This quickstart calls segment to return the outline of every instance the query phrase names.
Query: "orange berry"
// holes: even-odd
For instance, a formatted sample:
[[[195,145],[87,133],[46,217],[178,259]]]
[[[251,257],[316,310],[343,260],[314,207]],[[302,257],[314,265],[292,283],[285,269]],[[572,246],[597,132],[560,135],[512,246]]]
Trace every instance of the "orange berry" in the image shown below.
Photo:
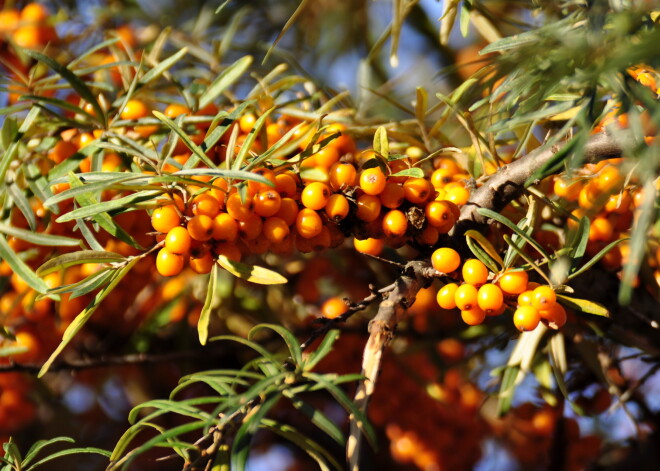
[[[438,292],[436,298],[438,305],[442,308],[448,310],[456,308],[455,294],[459,286],[455,283],[449,283],[442,287]]]
[[[254,194],[258,192],[275,188],[276,182],[276,176],[274,172],[270,169],[264,167],[260,167],[262,168],[255,169],[252,173],[259,175],[267,180],[270,184],[265,183],[252,180],[247,180],[248,190]]]
[[[395,209],[399,207],[403,202],[405,198],[405,194],[403,186],[396,183],[387,182],[385,188],[378,196],[381,202],[382,206],[391,209]]]
[[[383,232],[388,236],[392,236],[396,237],[405,235],[408,227],[408,221],[406,215],[402,211],[394,209],[387,212],[383,218],[382,224]]]
[[[181,219],[179,214],[173,205],[167,205],[155,209],[152,214],[151,221],[152,227],[157,231],[166,234],[173,228],[179,225],[181,221]]]
[[[192,240],[186,228],[181,226],[177,226],[169,230],[165,239],[165,247],[171,252],[175,254],[183,254],[189,251],[191,246]]]
[[[566,177],[558,177],[554,182],[553,190],[556,195],[565,199],[569,201],[575,201],[578,199],[580,192],[582,188],[582,183],[578,180],[571,180]]]
[[[500,287],[494,284],[489,283],[481,286],[478,291],[477,298],[478,306],[488,314],[498,312],[503,307],[504,299],[503,293]]]
[[[329,168],[333,165],[339,160],[340,156],[339,152],[336,147],[328,145],[313,155],[317,166],[325,168]]]
[[[430,181],[432,185],[435,189],[444,188],[445,185],[452,182],[452,178],[453,174],[449,169],[443,168],[438,168],[431,174]]]
[[[588,237],[590,241],[599,241],[608,242],[612,240],[614,235],[614,227],[608,217],[604,216],[598,216],[592,220],[590,225]]]
[[[439,233],[438,229],[428,224],[422,231],[415,236],[415,240],[420,244],[425,245],[432,246],[436,244],[439,239]]]
[[[156,267],[158,272],[163,276],[173,276],[178,275],[182,271],[184,264],[184,256],[170,252],[167,248],[163,248],[158,253],[156,261]]]
[[[293,198],[297,196],[298,190],[297,186],[298,184],[298,179],[294,174],[287,172],[275,175],[275,189],[279,194],[281,198]]]
[[[349,310],[349,306],[345,303],[343,299],[339,297],[332,297],[325,301],[321,308],[321,313],[323,317],[330,319],[336,318],[340,316]]]
[[[451,273],[458,269],[461,260],[460,256],[456,250],[447,247],[443,247],[434,251],[431,257],[433,268],[442,273]]]
[[[330,189],[325,183],[319,182],[312,182],[305,186],[301,194],[301,203],[307,208],[318,210],[323,209],[326,205],[330,196]]]
[[[304,238],[309,239],[317,235],[322,231],[323,224],[321,219],[317,212],[309,208],[304,208],[298,212],[296,219],[296,228],[299,235]]]
[[[518,306],[532,306],[533,302],[533,289],[529,289],[519,294],[517,301]]]
[[[132,99],[127,102],[120,115],[122,119],[127,120],[137,120],[141,118],[145,117],[149,115],[149,109],[143,101]]]
[[[208,216],[209,218],[213,218],[219,214],[220,210],[220,204],[218,200],[208,192],[196,196],[192,199],[192,210],[193,214],[197,216],[202,215]]]
[[[523,331],[531,331],[535,329],[538,325],[540,321],[540,315],[538,311],[535,307],[531,306],[522,306],[515,310],[513,318],[514,324],[518,330]]]
[[[189,265],[192,270],[196,273],[201,274],[206,274],[210,272],[213,266],[214,262],[213,257],[210,251],[206,250],[202,254],[195,256],[191,256],[189,260]]]
[[[617,191],[623,185],[624,177],[616,166],[607,165],[599,173],[595,180],[596,185],[601,192],[605,193],[609,193],[613,191]]]
[[[243,202],[239,193],[233,193],[227,198],[226,205],[226,211],[235,219],[239,221],[248,219],[253,215],[254,207],[254,200],[248,196],[247,200]]]
[[[464,264],[462,270],[462,275],[465,282],[474,285],[478,286],[482,285],[487,282],[489,273],[488,269],[480,260],[476,259],[468,259]]]
[[[43,5],[39,3],[33,2],[25,6],[20,13],[21,21],[28,23],[40,23],[45,22],[48,18],[50,14],[47,8]]]
[[[239,235],[245,240],[254,240],[258,238],[262,233],[263,227],[263,221],[261,217],[255,214],[243,221],[238,221],[238,225]]]
[[[447,200],[457,205],[463,205],[467,203],[469,199],[470,194],[468,190],[460,184],[456,183],[457,184],[451,184],[446,186],[445,200]],[[451,187],[450,185],[456,185]]]
[[[379,167],[374,167],[363,170],[360,175],[359,186],[367,195],[379,195],[385,188],[386,182],[386,178],[385,176]]]
[[[421,178],[408,178],[403,185],[404,194],[407,200],[414,204],[421,204],[427,201],[433,192],[433,186],[427,179]]]
[[[262,231],[267,240],[274,244],[280,243],[289,235],[290,231],[289,225],[282,219],[278,217],[274,216],[265,219],[263,223],[263,227]]]
[[[281,195],[274,189],[267,190],[261,191],[254,196],[254,212],[258,215],[264,217],[269,217],[274,215],[279,211],[281,204]]]
[[[78,147],[74,143],[61,140],[62,141],[58,141],[48,153],[48,158],[56,163],[60,163],[72,156],[78,151]]]
[[[461,316],[463,321],[467,324],[472,326],[479,325],[485,320],[486,315],[485,311],[476,306],[471,309],[467,310],[461,310]]]
[[[282,198],[280,207],[279,211],[274,215],[284,220],[288,224],[286,225],[292,226],[296,222],[296,218],[299,211],[299,207],[295,200],[291,198]]]
[[[382,205],[380,199],[376,196],[365,194],[358,197],[357,202],[357,211],[356,215],[359,220],[366,222],[371,222],[376,220],[380,213]]]
[[[469,284],[462,284],[456,289],[454,298],[456,306],[461,310],[470,310],[478,306],[478,292],[477,288],[473,285]]]
[[[240,262],[242,257],[241,250],[232,242],[223,242],[213,246],[213,251],[216,256],[223,256],[227,257],[230,261]]]
[[[337,193],[330,196],[327,203],[325,207],[325,211],[329,218],[334,221],[337,222],[344,219],[348,215],[350,208],[348,200],[343,194]]]
[[[40,355],[41,346],[38,337],[32,332],[25,330],[15,333],[16,341],[16,346],[26,348],[26,351],[12,355],[13,360],[18,363],[31,363],[37,361]]]
[[[546,309],[551,305],[556,303],[556,295],[553,289],[548,286],[539,286],[533,290],[532,297],[532,306],[538,309]]]
[[[216,240],[232,242],[238,237],[238,224],[235,219],[228,214],[223,212],[216,216],[213,221],[213,229],[212,238]]]
[[[425,208],[425,215],[429,224],[437,228],[442,233],[448,233],[455,223],[456,218],[455,218],[451,203],[447,201],[439,201],[435,200],[427,204]]]
[[[211,217],[204,215],[197,215],[190,219],[187,224],[187,230],[193,240],[202,241],[206,241],[212,238],[214,228],[213,225],[213,220]]]
[[[186,115],[190,113],[190,109],[184,105],[178,104],[171,104],[166,107],[164,111],[164,115],[171,119],[175,119],[177,117],[181,115]]]
[[[550,326],[556,329],[560,328],[566,323],[567,319],[567,313],[563,306],[558,303],[554,303],[545,308],[539,310],[539,314],[541,318],[547,322]]]
[[[528,279],[528,274],[524,271],[505,271],[499,279],[497,283],[505,294],[514,295],[520,294],[527,289]]]
[[[252,113],[248,113],[244,115],[239,119],[239,127],[242,133],[246,134],[250,132],[253,128],[257,120],[256,116]]]
[[[354,240],[354,246],[357,251],[361,253],[377,256],[381,253],[384,248],[384,239],[369,238],[361,240],[356,238]]]
[[[329,180],[331,187],[335,190],[339,190],[347,187],[351,187],[355,185],[357,178],[357,173],[355,167],[349,163],[338,163],[333,164],[328,172],[329,176]]]

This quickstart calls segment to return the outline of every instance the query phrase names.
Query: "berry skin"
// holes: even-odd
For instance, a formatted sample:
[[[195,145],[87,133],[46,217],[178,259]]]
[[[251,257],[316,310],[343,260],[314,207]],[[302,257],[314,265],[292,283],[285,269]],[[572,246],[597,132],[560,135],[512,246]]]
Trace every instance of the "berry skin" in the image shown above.
[[[321,312],[322,316],[329,319],[333,319],[338,317],[347,312],[349,308],[342,298],[338,297],[331,297],[323,304],[321,308]]]
[[[376,167],[364,169],[360,175],[359,186],[367,195],[378,195],[385,189],[386,183],[386,178],[380,168]]]
[[[387,182],[384,190],[378,195],[382,205],[383,206],[390,209],[396,209],[401,205],[405,198],[404,190],[402,186],[396,183]]]
[[[213,218],[219,213],[220,209],[220,204],[218,200],[208,192],[197,196],[192,200],[192,211],[194,215],[204,215]]]
[[[559,329],[566,323],[567,319],[567,313],[563,306],[562,307],[559,303],[555,303],[539,311],[539,315],[541,316],[541,319],[548,323],[552,328]]]
[[[250,241],[256,240],[262,233],[263,227],[263,221],[261,217],[255,214],[247,219],[242,221],[238,221],[238,228],[239,234],[243,240]]]
[[[253,215],[254,209],[254,202],[250,197],[243,203],[239,194],[237,193],[232,193],[228,198],[226,204],[226,211],[235,219],[239,221],[246,220]]]
[[[396,237],[405,235],[408,227],[408,222],[407,218],[403,212],[399,210],[391,210],[384,216],[382,224],[383,232],[388,236],[392,236]]]
[[[357,178],[357,173],[355,167],[349,163],[338,163],[333,164],[329,171],[329,180],[331,187],[335,190],[340,190],[347,187],[351,187],[355,185]]]
[[[173,228],[180,225],[180,216],[176,209],[171,205],[170,205],[157,208],[153,211],[151,219],[152,227],[157,231],[166,234]]]
[[[121,113],[121,118],[125,120],[136,120],[145,117],[149,115],[149,109],[142,101],[133,99],[127,102],[124,108]]]
[[[349,203],[347,199],[342,193],[337,193],[330,196],[327,203],[325,207],[325,211],[330,219],[336,222],[343,220],[348,214],[350,209]]]
[[[440,233],[448,233],[455,223],[455,218],[452,207],[448,201],[433,201],[425,206],[425,215],[429,224],[437,228]]]
[[[461,310],[461,316],[463,321],[467,324],[472,326],[479,325],[483,322],[486,316],[485,311],[476,306],[471,309],[467,310]]]
[[[283,173],[275,175],[275,189],[281,198],[293,198],[297,196],[297,183],[298,181],[295,175],[288,172]]]
[[[278,217],[273,216],[265,219],[263,224],[263,228],[262,230],[263,234],[269,242],[276,244],[281,242],[289,235],[290,231],[288,224],[282,219]]]
[[[548,286],[539,286],[533,290],[532,297],[532,306],[540,310],[543,309],[547,309],[551,305],[556,304],[556,295],[554,291]]]
[[[532,306],[533,304],[533,290],[529,289],[519,294],[517,301],[518,306]]]
[[[428,200],[433,191],[433,186],[427,179],[421,178],[408,178],[403,185],[404,193],[407,200],[414,204],[422,204]]]
[[[189,265],[192,270],[196,273],[201,274],[206,274],[210,272],[213,266],[214,261],[211,252],[207,250],[202,254],[196,257],[191,256],[189,261]]]
[[[447,185],[446,190],[445,199],[457,205],[463,205],[467,203],[469,199],[470,194],[468,190],[459,183]],[[456,185],[451,187],[450,185]]]
[[[478,286],[482,285],[486,283],[488,279],[488,269],[480,260],[476,259],[468,259],[464,264],[462,270],[462,275],[465,282],[474,285]]]
[[[488,283],[490,284],[485,284],[479,288],[477,296],[477,302],[480,308],[486,312],[486,314],[499,312],[503,305],[504,301],[504,297],[501,289],[497,285]]]
[[[170,252],[167,248],[163,248],[158,253],[156,261],[156,267],[158,272],[163,276],[173,276],[178,275],[182,271],[184,264],[184,256]]]
[[[569,201],[575,201],[578,199],[582,186],[581,182],[577,180],[576,181],[572,181],[565,177],[561,177],[556,179],[554,183],[553,190],[556,195],[561,197]]]
[[[497,283],[505,294],[514,295],[521,294],[527,289],[528,281],[528,276],[526,271],[506,271],[499,279]]]
[[[378,218],[382,205],[380,199],[376,196],[366,194],[358,197],[357,202],[357,211],[356,215],[359,220],[366,222],[373,222]]]
[[[443,247],[434,251],[431,257],[431,260],[433,268],[442,273],[451,273],[458,269],[461,260],[460,256],[456,250],[447,247]]]
[[[462,311],[470,310],[478,306],[478,291],[476,287],[470,284],[463,284],[456,289],[454,297],[456,306]]]
[[[212,238],[216,240],[232,242],[238,237],[238,225],[235,219],[228,214],[223,212],[217,215],[213,220],[213,229]]]
[[[178,226],[171,229],[167,234],[165,241],[165,247],[171,252],[175,254],[182,254],[187,253],[190,249],[192,240],[186,228]]]
[[[322,220],[316,211],[308,208],[304,208],[298,212],[296,219],[296,228],[299,235],[304,238],[309,239],[321,233],[323,226]]]
[[[381,253],[384,248],[384,240],[380,239],[371,238],[367,238],[362,240],[354,239],[354,247],[358,252],[370,255],[377,256]]]
[[[449,310],[456,308],[455,296],[458,286],[456,283],[449,283],[441,288],[438,292],[436,298],[437,302],[440,307],[444,309]]]
[[[532,306],[522,306],[517,309],[514,314],[513,318],[514,324],[518,330],[525,332],[534,330],[538,325],[541,318],[538,310]]]
[[[305,186],[301,194],[301,203],[307,208],[315,210],[323,209],[326,205],[330,196],[330,189],[325,183],[319,182],[312,182]]]
[[[298,205],[294,199],[290,198],[282,198],[280,207],[279,211],[274,216],[281,218],[286,222],[288,226],[292,226],[296,222],[296,218],[299,211]]]
[[[211,217],[204,215],[193,216],[188,222],[186,227],[191,238],[198,241],[205,241],[210,240],[214,232],[213,221]]]
[[[254,196],[254,212],[258,215],[264,217],[270,217],[275,215],[280,209],[282,200],[280,195],[276,190],[271,189],[267,190],[261,191]]]

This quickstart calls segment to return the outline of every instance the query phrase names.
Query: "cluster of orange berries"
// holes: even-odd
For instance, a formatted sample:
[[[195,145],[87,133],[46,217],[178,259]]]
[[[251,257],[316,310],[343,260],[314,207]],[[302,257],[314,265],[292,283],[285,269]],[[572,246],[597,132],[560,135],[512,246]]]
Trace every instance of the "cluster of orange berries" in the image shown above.
[[[498,275],[491,273],[483,262],[477,259],[468,259],[462,265],[459,276],[458,270],[461,265],[461,257],[457,251],[448,247],[441,247],[433,252],[431,258],[432,266],[439,272],[460,277],[463,283],[447,283],[437,292],[437,302],[440,307],[447,310],[459,308],[464,323],[471,325],[479,325],[489,316],[497,316],[503,313],[508,306],[516,306],[513,316],[514,325],[521,331],[532,331],[543,321],[554,328],[559,328],[565,324],[567,317],[565,309],[559,304],[554,290],[548,286],[542,286],[534,282],[529,282],[527,272],[522,270],[507,270]]]
[[[9,40],[20,47],[30,49],[41,49],[49,43],[57,41],[57,35],[53,26],[49,24],[50,13],[44,5],[35,2],[27,4],[23,9],[19,10],[15,8],[5,8],[0,11],[0,38],[6,41]]]

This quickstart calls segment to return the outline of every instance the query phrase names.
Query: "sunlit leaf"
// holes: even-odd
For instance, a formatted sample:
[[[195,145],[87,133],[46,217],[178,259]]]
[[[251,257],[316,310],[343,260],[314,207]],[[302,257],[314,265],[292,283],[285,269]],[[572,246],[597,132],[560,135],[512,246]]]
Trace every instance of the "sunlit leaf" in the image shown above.
[[[243,263],[230,260],[225,255],[220,255],[218,258],[218,262],[220,266],[235,276],[254,283],[267,285],[274,284],[284,284],[288,280],[278,273],[263,267],[250,265]]]

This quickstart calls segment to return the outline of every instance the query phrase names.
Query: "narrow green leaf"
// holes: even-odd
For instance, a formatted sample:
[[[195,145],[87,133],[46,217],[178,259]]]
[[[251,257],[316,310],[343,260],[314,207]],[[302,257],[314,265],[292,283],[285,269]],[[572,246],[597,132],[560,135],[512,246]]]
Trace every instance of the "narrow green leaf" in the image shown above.
[[[18,133],[18,124],[16,118],[12,116],[8,116],[5,120],[2,127],[2,131],[0,135],[1,139],[0,143],[3,149],[7,150],[14,141]]]
[[[411,167],[399,171],[388,176],[393,177],[402,177],[423,178],[424,176],[424,172],[421,168],[417,167]]]
[[[106,450],[101,449],[92,447],[87,447],[85,448],[74,448],[68,449],[53,453],[42,459],[36,462],[31,466],[25,469],[25,471],[31,471],[37,467],[42,465],[57,458],[74,454],[99,454],[107,458],[110,456],[110,452]]]
[[[472,252],[479,258],[477,252],[481,253],[483,258],[489,261],[487,264],[484,260],[480,260],[488,266],[495,266],[496,262],[500,267],[504,267],[504,263],[497,251],[483,234],[473,229],[472,229],[465,232],[465,234],[467,243]],[[496,274],[499,270],[490,269]],[[476,242],[477,246],[472,241]],[[474,249],[478,250],[476,253]]]
[[[283,327],[275,324],[259,324],[251,329],[248,334],[248,339],[252,339],[257,332],[263,329],[270,329],[280,335],[287,345],[292,359],[297,367],[302,366],[302,352],[300,348],[299,343],[295,336],[290,331]]]
[[[232,169],[236,170],[240,170],[257,136],[265,124],[269,116],[274,111],[274,107],[264,112],[256,121],[253,127],[242,144],[235,160],[232,165]]]
[[[178,62],[180,61],[183,56],[187,54],[189,48],[185,47],[180,50],[158,64],[153,68],[148,71],[143,77],[139,79],[139,85],[143,86],[147,84],[160,76]]]
[[[21,136],[28,132],[40,113],[40,107],[32,107],[25,118],[18,130],[18,134],[14,135],[14,141],[8,148],[0,158],[0,181],[4,183],[7,171],[11,163],[14,159],[19,149],[20,142],[18,142]]]
[[[507,413],[510,409],[516,388],[516,380],[520,372],[520,366],[509,366],[505,368],[498,396],[497,414],[500,418]]]
[[[220,255],[218,258],[218,262],[220,266],[235,276],[254,283],[267,285],[274,284],[284,284],[288,280],[278,273],[263,267],[250,265],[230,260],[225,255]]]
[[[74,90],[86,101],[92,105],[96,116],[104,129],[107,125],[107,116],[94,95],[82,79],[81,79],[69,69],[51,58],[33,50],[23,49],[23,52],[30,57],[43,63],[56,72],[71,85]]]
[[[572,309],[585,313],[609,318],[610,314],[607,308],[598,303],[584,299],[565,296],[566,295],[557,294],[557,299],[560,304]]]
[[[217,341],[228,340],[240,343],[252,349],[264,358],[268,360],[272,365],[278,365],[278,367],[275,371],[279,371],[281,367],[280,363],[276,357],[258,344],[249,340],[240,337],[225,335],[211,337],[209,341]]]
[[[138,262],[139,258],[134,258],[127,263],[124,267],[116,271],[113,278],[109,284],[96,294],[93,300],[88,305],[71,323],[64,332],[62,340],[58,346],[41,368],[37,377],[43,377],[48,371],[50,367],[59,355],[70,342],[75,335],[80,331],[101,303],[114,289],[117,285],[132,268]]]
[[[416,87],[416,93],[415,114],[416,118],[420,123],[424,123],[426,115],[426,111],[428,106],[428,94],[426,90],[422,87]]]
[[[574,278],[589,270],[592,267],[610,251],[617,245],[622,242],[629,240],[629,238],[622,238],[614,241],[610,243],[602,249],[593,257],[590,260],[577,270],[569,275],[568,278],[569,280]]]
[[[205,300],[198,322],[198,334],[201,345],[206,345],[208,338],[208,330],[211,314],[217,306],[220,299],[218,295],[217,284],[218,282],[219,268],[218,264],[214,264],[211,271],[207,287]]]
[[[290,398],[292,405],[303,414],[315,425],[324,432],[331,438],[340,445],[345,445],[345,438],[343,433],[339,427],[330,419],[324,414],[316,408],[312,406],[298,397],[296,396]]]
[[[39,293],[44,294],[47,292],[48,288],[44,281],[39,278],[32,270],[12,249],[3,235],[0,235],[0,259],[5,260],[13,271],[32,288]]]
[[[49,294],[61,294],[71,292],[70,300],[87,294],[99,288],[109,282],[113,275],[113,271],[109,269],[103,269],[95,273],[74,284],[66,285],[49,291]]]
[[[22,462],[22,466],[28,466],[34,459],[39,452],[46,447],[56,443],[64,442],[69,443],[75,443],[74,439],[69,437],[64,436],[60,436],[52,439],[46,440],[39,440],[32,445],[26,454],[25,458]]]
[[[23,240],[35,245],[54,247],[57,246],[67,246],[71,247],[80,245],[80,240],[64,236],[55,235],[38,232],[34,232],[16,227],[5,224],[0,222],[0,232],[18,239]]]
[[[288,30],[292,27],[296,20],[303,12],[310,0],[301,0],[299,4],[296,9],[287,21],[280,32],[266,52],[262,61],[262,65],[265,64],[270,55],[281,39]]]
[[[119,209],[125,209],[133,207],[139,203],[153,200],[155,196],[162,194],[161,190],[148,190],[134,193],[123,197],[84,206],[73,210],[57,218],[56,222],[61,223],[71,221],[77,219],[93,218],[97,220],[99,214],[106,214],[111,211]]]
[[[214,101],[218,96],[237,81],[243,75],[253,62],[253,57],[248,55],[239,59],[231,65],[223,70],[219,76],[211,83],[206,91],[200,98],[198,107],[203,108]]]
[[[333,329],[326,334],[316,350],[310,354],[304,363],[303,368],[306,371],[310,371],[332,350],[334,343],[340,335],[340,330]]]
[[[174,121],[169,118],[162,113],[155,110],[151,113],[179,136],[179,137],[184,143],[193,153],[196,159],[191,158],[193,164],[197,161],[201,161],[210,168],[214,169],[218,167],[206,155],[200,147],[192,141],[185,131]]]
[[[526,233],[519,227],[507,218],[494,211],[484,208],[480,208],[476,210],[481,215],[493,219],[503,224],[524,240],[535,248],[545,259],[549,260],[550,256],[545,251],[539,243],[534,240],[531,236]]]

